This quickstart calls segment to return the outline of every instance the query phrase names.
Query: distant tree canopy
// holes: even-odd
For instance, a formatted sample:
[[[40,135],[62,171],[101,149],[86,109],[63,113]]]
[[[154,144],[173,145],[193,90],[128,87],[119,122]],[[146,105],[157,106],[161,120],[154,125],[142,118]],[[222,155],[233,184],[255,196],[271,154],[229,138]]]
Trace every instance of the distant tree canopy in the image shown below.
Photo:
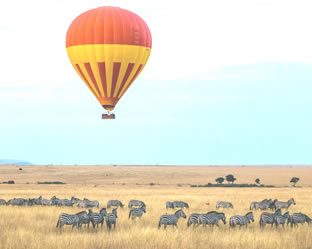
[[[216,182],[220,184],[222,184],[223,183],[225,179],[223,177],[219,177],[215,179]]]
[[[292,177],[290,181],[290,183],[293,183],[294,188],[296,184],[300,179],[301,178],[296,177]]]
[[[260,184],[260,179],[258,178],[256,178],[255,181],[257,184]]]
[[[231,174],[230,174],[226,176],[226,181],[228,181],[228,183],[232,183],[233,185],[234,181],[238,180]]]

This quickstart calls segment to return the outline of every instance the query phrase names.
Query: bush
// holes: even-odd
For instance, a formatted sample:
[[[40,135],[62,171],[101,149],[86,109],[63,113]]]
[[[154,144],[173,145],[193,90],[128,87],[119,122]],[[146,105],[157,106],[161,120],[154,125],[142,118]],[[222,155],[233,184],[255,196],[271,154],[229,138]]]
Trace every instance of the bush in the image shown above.
[[[236,187],[240,188],[245,187],[255,187],[262,188],[260,187],[267,188],[272,188],[276,186],[272,185],[266,185],[260,184],[262,185],[252,184],[213,184],[209,183],[206,185],[192,185],[189,187],[218,187],[231,188]]]
[[[10,181],[1,182],[4,184],[15,184],[14,180],[8,180]]]
[[[37,182],[37,184],[67,184],[65,183],[60,181],[56,181],[48,182],[50,181],[46,181],[44,182]]]

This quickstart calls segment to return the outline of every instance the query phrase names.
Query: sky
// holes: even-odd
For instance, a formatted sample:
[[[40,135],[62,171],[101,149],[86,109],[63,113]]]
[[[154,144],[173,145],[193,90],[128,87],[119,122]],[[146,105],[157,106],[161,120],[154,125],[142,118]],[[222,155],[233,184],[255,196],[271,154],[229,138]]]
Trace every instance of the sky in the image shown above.
[[[0,2],[0,158],[25,160],[37,164],[158,164],[201,165],[294,164],[312,164],[312,117],[311,113],[312,99],[312,64],[311,1],[268,0],[168,1],[163,0],[151,1],[139,0],[123,1],[87,0],[55,0],[51,1],[29,0],[13,0]],[[127,9],[141,16],[150,28],[153,42],[151,55],[145,68],[115,108],[116,120],[101,120],[103,109],[76,73],[68,59],[65,47],[66,32],[72,21],[81,13],[100,6],[116,6]]]

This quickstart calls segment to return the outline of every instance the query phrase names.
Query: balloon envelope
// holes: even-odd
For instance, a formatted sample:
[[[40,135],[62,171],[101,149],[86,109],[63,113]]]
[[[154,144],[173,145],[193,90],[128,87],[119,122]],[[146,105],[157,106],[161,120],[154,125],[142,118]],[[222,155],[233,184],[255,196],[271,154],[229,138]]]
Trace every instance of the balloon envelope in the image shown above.
[[[108,111],[112,111],[117,103],[141,72],[146,64],[151,52],[152,42],[150,30],[145,22],[137,15],[127,10],[116,7],[106,7],[106,6],[90,10],[79,15],[71,24],[67,32],[66,41],[66,51],[73,66],[81,78],[103,107]]]

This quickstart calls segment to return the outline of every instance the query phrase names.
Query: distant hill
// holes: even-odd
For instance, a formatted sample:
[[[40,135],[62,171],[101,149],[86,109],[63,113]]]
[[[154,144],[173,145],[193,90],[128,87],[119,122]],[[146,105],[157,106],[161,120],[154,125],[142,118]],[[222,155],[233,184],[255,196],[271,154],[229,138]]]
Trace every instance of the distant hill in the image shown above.
[[[0,159],[0,165],[8,164],[11,165],[33,165],[33,164],[27,161],[20,160],[10,159]]]

